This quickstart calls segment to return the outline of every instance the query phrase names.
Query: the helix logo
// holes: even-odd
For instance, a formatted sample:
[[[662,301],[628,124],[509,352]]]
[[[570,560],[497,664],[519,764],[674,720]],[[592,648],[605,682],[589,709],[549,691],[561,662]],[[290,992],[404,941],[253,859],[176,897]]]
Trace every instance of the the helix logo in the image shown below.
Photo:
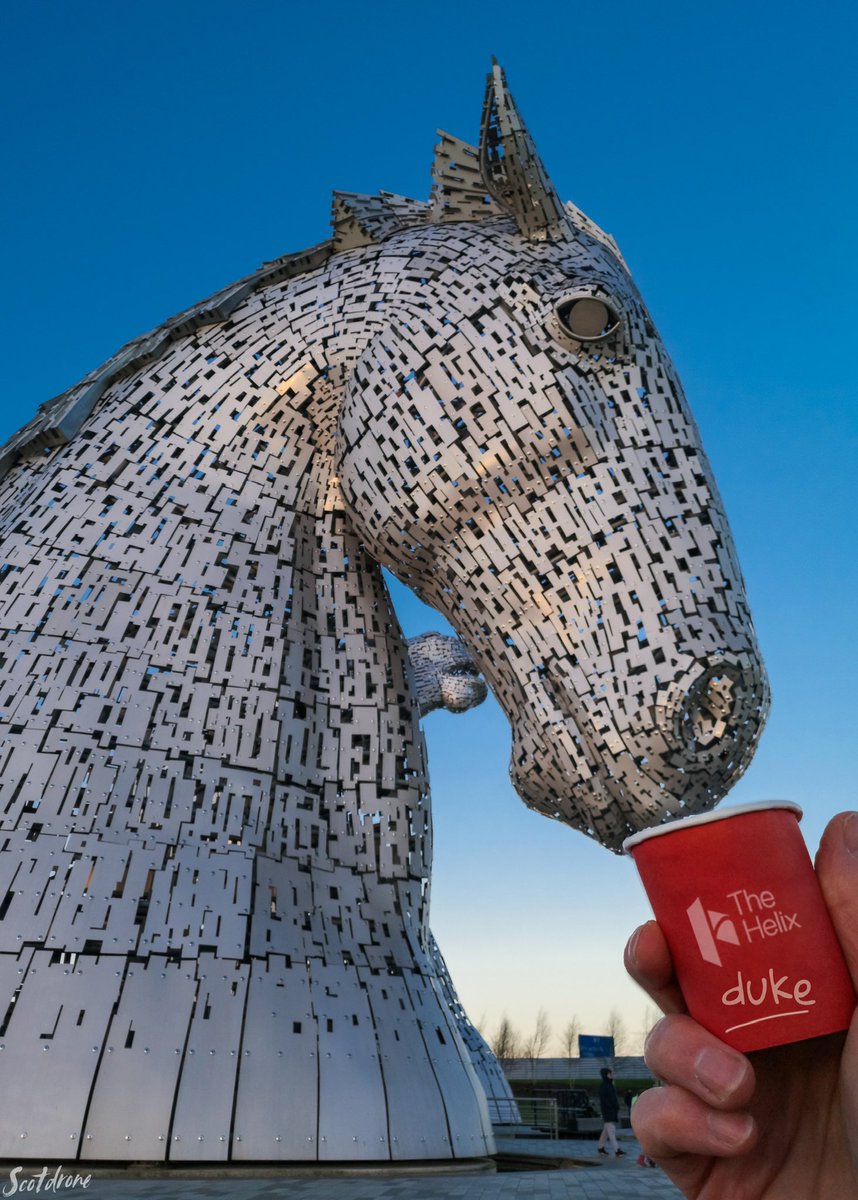
[[[741,945],[734,923],[725,914],[711,910],[705,910],[702,901],[698,898],[686,910],[703,959],[714,965],[723,966],[716,944],[716,940],[734,945]]]

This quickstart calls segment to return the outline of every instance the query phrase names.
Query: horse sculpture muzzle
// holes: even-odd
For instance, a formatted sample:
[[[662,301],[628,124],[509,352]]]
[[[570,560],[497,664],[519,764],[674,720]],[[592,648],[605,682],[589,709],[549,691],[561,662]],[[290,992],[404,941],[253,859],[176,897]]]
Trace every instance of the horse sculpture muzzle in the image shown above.
[[[588,708],[572,686],[548,670],[543,677],[549,701],[563,717],[534,737],[526,726],[516,723],[511,765],[512,779],[518,791],[531,806],[561,819],[571,802],[578,804],[583,817],[601,802],[586,829],[614,848],[628,830],[682,811],[697,811],[716,803],[743,769],[753,749],[767,702],[767,689],[755,658],[725,656],[696,664],[638,710],[621,737],[605,706]]]

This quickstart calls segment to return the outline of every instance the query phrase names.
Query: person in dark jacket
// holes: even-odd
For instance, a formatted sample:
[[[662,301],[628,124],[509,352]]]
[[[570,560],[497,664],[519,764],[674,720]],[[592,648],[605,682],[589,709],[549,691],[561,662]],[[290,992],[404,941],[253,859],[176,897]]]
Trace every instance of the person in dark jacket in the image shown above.
[[[617,1157],[621,1156],[625,1153],[618,1146],[616,1134],[616,1125],[619,1114],[619,1102],[613,1082],[613,1072],[608,1068],[602,1068],[600,1072],[602,1081],[599,1090],[599,1101],[603,1125],[598,1144],[598,1153],[608,1155],[608,1150],[604,1148],[606,1140]]]

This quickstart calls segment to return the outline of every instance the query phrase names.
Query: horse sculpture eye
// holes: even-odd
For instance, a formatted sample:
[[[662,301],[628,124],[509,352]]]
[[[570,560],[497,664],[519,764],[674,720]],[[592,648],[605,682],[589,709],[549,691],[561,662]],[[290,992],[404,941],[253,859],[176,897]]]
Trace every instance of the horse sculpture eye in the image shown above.
[[[557,316],[564,330],[577,340],[590,342],[604,339],[615,332],[619,324],[619,317],[605,302],[593,297],[584,297],[563,302],[557,309]]]

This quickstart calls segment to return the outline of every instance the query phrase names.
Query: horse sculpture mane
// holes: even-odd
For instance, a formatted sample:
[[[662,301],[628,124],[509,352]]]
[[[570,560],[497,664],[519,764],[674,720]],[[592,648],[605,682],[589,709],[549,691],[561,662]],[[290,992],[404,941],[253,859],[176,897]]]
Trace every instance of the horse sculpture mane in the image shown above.
[[[0,664],[3,668],[0,891],[0,984],[9,996],[0,1038],[9,1077],[24,1082],[0,1104],[0,1143],[9,1157],[55,1158],[163,1160],[370,1160],[480,1157],[492,1147],[487,1101],[509,1096],[498,1067],[465,1018],[428,929],[431,823],[421,713],[443,704],[458,710],[482,699],[481,670],[513,724],[512,779],[526,803],[615,847],[631,829],[716,802],[751,757],[768,696],[727,524],[678,381],[613,240],[556,195],[497,67],[489,79],[479,149],[442,134],[429,204],[391,195],[335,195],[332,240],[274,262],[136,340],[37,415],[4,449],[0,517]],[[379,568],[386,566],[449,619],[463,643],[426,636],[405,644]]]

